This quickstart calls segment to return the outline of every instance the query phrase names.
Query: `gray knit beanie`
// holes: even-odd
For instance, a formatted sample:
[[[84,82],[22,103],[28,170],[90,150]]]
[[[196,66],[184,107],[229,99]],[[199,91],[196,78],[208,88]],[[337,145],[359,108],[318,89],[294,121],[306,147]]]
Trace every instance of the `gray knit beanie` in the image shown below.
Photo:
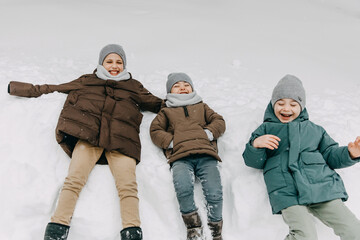
[[[190,84],[193,90],[194,90],[193,82],[192,81],[190,77],[186,74],[181,72],[177,73],[171,73],[168,75],[168,79],[166,85],[167,94],[168,93],[172,92],[171,91],[172,86],[176,83],[180,81],[182,81],[186,82]]]
[[[306,103],[306,99],[305,90],[302,84],[301,80],[300,80],[296,77],[292,75],[286,75],[281,79],[275,87],[272,94],[271,102],[273,107],[278,100],[286,98],[292,99],[296,101],[300,104],[302,111],[305,107]]]
[[[122,47],[123,46],[121,46],[117,44],[109,44],[102,48],[101,52],[100,50],[99,59],[99,65],[102,65],[106,56],[112,53],[116,53],[117,54],[122,58],[123,62],[124,68],[126,68],[126,56],[124,51]]]

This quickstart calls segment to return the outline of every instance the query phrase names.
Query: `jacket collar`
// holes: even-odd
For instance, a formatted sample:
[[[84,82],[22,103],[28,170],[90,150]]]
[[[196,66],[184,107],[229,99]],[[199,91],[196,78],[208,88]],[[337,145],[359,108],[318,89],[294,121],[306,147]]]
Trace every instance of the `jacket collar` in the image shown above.
[[[263,122],[268,122],[281,123],[279,119],[276,116],[274,112],[274,110],[272,106],[271,102],[270,102],[267,107],[265,111]],[[309,120],[309,116],[306,108],[304,108],[304,109],[300,114],[293,122],[302,122],[308,120]]]

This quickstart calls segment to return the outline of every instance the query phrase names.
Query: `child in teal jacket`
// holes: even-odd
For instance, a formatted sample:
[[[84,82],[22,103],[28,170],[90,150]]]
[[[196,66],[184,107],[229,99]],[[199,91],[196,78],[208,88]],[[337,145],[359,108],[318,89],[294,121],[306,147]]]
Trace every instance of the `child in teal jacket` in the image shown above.
[[[246,165],[258,169],[263,169],[264,178],[266,185],[273,214],[282,214],[284,220],[289,226],[290,232],[286,239],[317,239],[316,231],[309,212],[318,218],[329,227],[333,228],[336,235],[340,236],[342,240],[350,240],[360,239],[360,222],[348,208],[343,204],[348,198],[342,179],[333,169],[348,167],[360,161],[360,136],[346,147],[340,147],[326,132],[322,127],[310,121],[305,105],[306,101],[304,88],[300,80],[294,76],[287,75],[279,81],[273,91],[272,98],[265,112],[264,121],[252,134],[243,154]]]

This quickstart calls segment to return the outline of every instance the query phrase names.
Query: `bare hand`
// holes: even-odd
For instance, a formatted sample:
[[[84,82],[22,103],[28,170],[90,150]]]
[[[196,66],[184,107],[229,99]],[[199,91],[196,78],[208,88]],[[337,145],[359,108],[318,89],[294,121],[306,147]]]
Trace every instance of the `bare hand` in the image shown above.
[[[277,149],[279,145],[279,141],[281,141],[282,140],[278,137],[274,135],[264,135],[257,138],[253,141],[253,147],[258,148],[267,148],[271,150]]]
[[[348,150],[350,154],[350,156],[352,159],[359,158],[360,156],[360,136],[358,136],[354,142],[350,142],[348,145]]]

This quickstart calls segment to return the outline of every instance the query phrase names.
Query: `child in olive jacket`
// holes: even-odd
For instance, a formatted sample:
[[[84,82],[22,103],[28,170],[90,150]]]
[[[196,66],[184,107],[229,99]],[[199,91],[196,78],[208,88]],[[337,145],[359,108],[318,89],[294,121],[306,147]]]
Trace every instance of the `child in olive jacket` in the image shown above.
[[[334,229],[335,234],[340,236],[342,240],[351,240],[360,239],[360,222],[344,204],[348,197],[341,177],[333,169],[348,167],[360,161],[360,136],[346,147],[340,147],[326,132],[323,128],[310,121],[305,105],[305,91],[300,80],[294,76],[288,75],[281,79],[273,91],[272,98],[265,112],[264,121],[252,134],[243,154],[246,165],[258,169],[263,169],[264,178],[269,196],[270,203],[274,214],[282,214],[285,223],[289,225],[290,232],[286,239],[317,239],[316,231],[309,212],[318,218],[325,224]]]
[[[171,166],[174,185],[183,219],[187,229],[187,239],[203,239],[202,232],[202,224],[194,200],[194,187],[195,177],[200,179],[207,204],[209,225],[213,238],[217,240],[222,239],[221,234],[223,220],[222,219],[222,189],[220,176],[217,164],[221,160],[217,153],[217,148],[216,139],[220,137],[225,130],[225,123],[224,119],[210,108],[207,104],[203,103],[201,98],[194,90],[192,81],[189,76],[184,73],[173,73],[168,76],[167,86],[166,107],[161,110],[151,124],[150,132],[153,142],[158,146],[162,148]]]

